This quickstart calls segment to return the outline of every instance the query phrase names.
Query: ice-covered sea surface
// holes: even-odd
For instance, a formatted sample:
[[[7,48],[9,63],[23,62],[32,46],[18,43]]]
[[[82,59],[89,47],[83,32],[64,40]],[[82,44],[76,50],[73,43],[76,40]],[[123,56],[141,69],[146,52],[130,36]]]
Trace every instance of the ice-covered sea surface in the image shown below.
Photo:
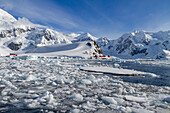
[[[85,112],[107,113],[118,112],[125,112],[148,113],[158,112],[166,113],[170,112],[170,83],[168,82],[170,79],[170,66],[165,64],[165,65],[154,61],[152,62],[147,62],[147,61],[139,63],[133,62],[120,62],[108,60],[88,60],[76,58],[67,58],[61,57],[51,58],[47,58],[19,59],[13,59],[6,57],[0,57],[0,112],[52,112],[70,112],[74,113]],[[89,72],[80,70],[80,67],[89,66],[106,66],[110,67],[115,66],[114,63],[119,64],[122,68],[133,69],[140,71],[151,72],[161,76],[159,77],[133,76],[115,76],[110,74],[106,74],[94,72]]]

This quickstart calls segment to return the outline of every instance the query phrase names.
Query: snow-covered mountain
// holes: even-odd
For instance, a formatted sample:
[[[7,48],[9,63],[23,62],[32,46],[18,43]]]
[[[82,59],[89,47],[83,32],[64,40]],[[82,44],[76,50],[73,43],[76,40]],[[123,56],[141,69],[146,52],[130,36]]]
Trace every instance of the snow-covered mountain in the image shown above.
[[[84,33],[80,35],[76,37],[75,36],[75,41],[94,41],[98,39],[98,38],[95,37],[88,33]]]
[[[48,27],[40,25],[34,24],[27,19],[25,18],[20,18],[16,19],[11,15],[5,11],[1,9],[0,10],[0,55],[9,55],[9,53],[17,52],[18,53],[22,53],[27,52],[29,53],[36,48],[39,50],[38,48],[42,46],[61,45],[59,46],[53,46],[58,48],[56,49],[53,48],[53,50],[59,51],[58,47],[62,50],[64,46],[61,44],[65,44],[65,47],[70,47],[72,46],[67,46],[67,44],[77,45],[76,42],[80,42],[85,41],[84,46],[81,44],[81,49],[79,48],[74,48],[75,51],[79,50],[80,52],[78,53],[85,53],[85,54],[89,53],[89,55],[97,54],[103,53],[100,51],[101,52],[97,51],[101,48],[99,48],[95,42],[92,42],[98,38],[94,37],[88,33],[79,34],[73,33],[67,34],[50,29]],[[70,48],[67,49],[70,50]]]
[[[126,33],[116,40],[110,40],[108,43],[107,39],[103,39],[102,42],[98,43],[101,48],[105,54],[108,54],[116,56],[123,58],[154,58],[152,59],[170,58],[170,31],[162,31],[154,33],[152,32],[138,31],[137,31],[130,33]]]
[[[14,17],[5,11],[1,9],[0,10],[0,23],[5,23],[3,22],[10,23],[17,21]]]
[[[102,50],[105,55],[110,55],[123,58],[143,58],[162,59],[166,59],[166,58],[170,59],[170,31],[151,32],[139,31],[135,31],[131,33],[127,33],[123,35],[119,38],[115,40],[110,40],[105,37],[103,38],[97,38],[88,33],[82,33],[78,34],[74,33],[67,34],[53,30],[45,26],[35,24],[31,22],[25,18],[18,18],[18,20],[4,10],[0,9],[0,55],[8,55],[13,52],[22,53],[26,52],[29,53],[33,52],[33,50],[39,51],[39,47],[45,46],[44,48],[54,45],[51,49],[56,51],[54,53],[58,54],[58,47],[62,50],[71,54],[75,53],[77,54],[79,49],[81,55],[83,53],[91,55],[102,54]],[[68,47],[72,48],[74,46],[73,51]],[[57,49],[53,49],[56,47]],[[66,50],[66,46],[68,49]],[[84,46],[81,45],[84,44]]]

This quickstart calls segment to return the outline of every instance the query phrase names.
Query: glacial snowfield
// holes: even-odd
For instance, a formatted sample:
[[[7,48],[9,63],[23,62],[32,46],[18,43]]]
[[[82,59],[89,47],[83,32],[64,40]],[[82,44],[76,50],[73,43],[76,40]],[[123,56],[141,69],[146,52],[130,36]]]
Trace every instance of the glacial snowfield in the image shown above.
[[[49,58],[45,57],[39,58],[35,57],[23,58],[25,57],[15,59],[15,58],[4,57],[0,57],[0,112],[51,112],[49,113],[57,112],[68,112],[75,113],[84,112],[89,113],[93,112],[100,113],[108,113],[121,112],[125,113],[129,112],[138,113],[152,113],[156,112],[161,113],[166,113],[170,112],[170,87],[167,85],[149,85],[144,83],[126,82],[121,76],[117,76],[110,74],[106,74],[95,72],[82,71],[80,68],[91,67],[95,69],[96,66],[101,67],[106,67],[110,68],[119,65],[114,65],[114,63],[118,63],[118,61],[108,60],[99,60],[85,59],[73,57],[66,57],[57,57]],[[126,80],[136,78],[137,76],[125,76]],[[139,77],[145,79],[152,79],[153,77],[140,76]]]

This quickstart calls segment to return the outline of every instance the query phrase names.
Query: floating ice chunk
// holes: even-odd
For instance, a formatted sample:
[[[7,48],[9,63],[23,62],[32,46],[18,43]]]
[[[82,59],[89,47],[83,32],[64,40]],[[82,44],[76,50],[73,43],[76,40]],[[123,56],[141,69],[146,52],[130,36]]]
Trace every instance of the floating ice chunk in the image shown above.
[[[37,78],[36,77],[32,75],[29,75],[25,77],[25,80],[28,81],[36,80]]]
[[[76,101],[83,101],[83,96],[80,94],[73,94],[73,95],[68,98],[75,100]]]
[[[46,103],[48,105],[55,105],[56,104],[57,105],[56,101],[54,100],[54,96],[51,94],[53,93],[51,93],[47,91],[47,92],[39,96],[36,100],[37,102],[42,103]]]
[[[29,56],[25,59],[28,60],[36,60],[40,57],[36,56]]]
[[[82,108],[91,110],[95,111],[96,109],[96,108],[95,104],[91,103],[90,103],[88,100],[86,104],[85,102],[82,106]]]
[[[71,81],[71,79],[67,79],[63,76],[59,76],[61,77],[56,77],[58,78],[54,81],[58,84],[73,84],[74,82],[73,78]]]
[[[27,107],[32,109],[37,108],[39,107],[40,103],[31,99],[27,102],[25,102],[26,106]]]
[[[119,105],[123,105],[124,103],[124,99],[119,98],[115,97],[114,98],[114,99]]]
[[[93,75],[91,75],[85,78],[89,80],[93,83],[97,83],[103,80],[99,78],[97,78]]]
[[[74,109],[69,112],[71,113],[80,113],[80,110],[78,109]]]
[[[39,96],[36,94],[32,94],[22,93],[18,93],[12,92],[12,94],[16,97],[21,97],[19,98],[23,97],[21,98],[25,97],[29,97],[30,99],[30,97],[35,98]]]
[[[124,88],[120,87],[116,90],[116,93],[121,95],[123,93],[123,89]]]
[[[54,85],[52,86],[58,85],[54,82],[51,82],[50,85]]]
[[[131,94],[134,94],[135,93],[135,89],[132,87],[128,87],[130,88],[126,88],[126,91]]]
[[[146,110],[148,109],[135,108],[131,108],[132,112],[137,113],[154,113],[154,111]]]
[[[86,79],[81,79],[79,82],[82,84],[87,84],[88,85],[93,83],[89,80],[87,79]]]
[[[72,78],[72,80],[70,79],[66,79],[65,83],[68,84],[73,84],[75,82]]]
[[[96,79],[95,76],[91,75],[86,78],[92,81]]]
[[[137,75],[146,74],[144,72],[138,71],[127,69],[123,69],[108,67],[94,67],[88,66],[90,67],[82,67],[79,69],[86,71],[97,72],[109,74],[120,75],[130,76],[131,75]]]
[[[170,97],[167,97],[162,100],[168,103],[170,103]]]
[[[119,108],[118,106],[118,111],[120,111],[124,113],[131,113],[132,111],[129,107],[125,107],[121,106]]]
[[[130,95],[126,95],[125,97],[124,95],[125,100],[132,101],[132,102],[136,102],[140,103],[147,102],[147,99],[144,97],[138,97]]]
[[[4,88],[1,92],[2,97],[3,96],[6,96],[8,93],[9,92],[12,90],[8,88]]]
[[[114,66],[112,67],[116,68],[120,68],[120,65],[116,63],[112,65]]]
[[[112,83],[111,85],[115,87],[122,88],[123,86],[121,84],[117,83]]]
[[[65,83],[64,80],[65,82],[65,77],[56,77],[58,78],[54,81],[58,84],[64,84]]]
[[[11,83],[11,82],[4,79],[0,79],[0,82],[13,89],[17,89],[18,88]]]
[[[115,101],[114,97],[101,97],[102,101],[107,104],[117,104],[117,101]]]
[[[150,77],[159,77],[159,76],[153,73],[146,73],[142,75],[145,75],[143,76]]]

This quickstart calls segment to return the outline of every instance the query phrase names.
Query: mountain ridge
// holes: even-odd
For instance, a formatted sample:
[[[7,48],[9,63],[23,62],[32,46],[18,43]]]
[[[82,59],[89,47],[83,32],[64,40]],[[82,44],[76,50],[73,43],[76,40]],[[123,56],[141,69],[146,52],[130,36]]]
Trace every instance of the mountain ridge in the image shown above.
[[[72,55],[71,52],[76,54],[79,53],[80,56],[92,56],[97,54],[98,55],[102,53],[99,47],[94,41],[93,39],[98,39],[87,33],[81,34],[69,33],[71,34],[66,34],[40,25],[34,24],[27,19],[23,17],[24,18],[18,18],[18,20],[8,13],[2,10],[0,10],[1,11],[7,16],[1,16],[6,18],[13,19],[13,21],[9,20],[9,22],[4,21],[0,21],[3,26],[0,27],[0,54],[5,56],[10,54],[9,53],[25,54],[24,53],[24,52],[31,53],[33,49],[39,48],[43,46],[44,46],[44,50],[45,49],[49,48],[49,46],[54,45],[59,45],[61,46],[55,46],[49,49],[52,49],[56,51],[56,52],[53,51],[57,56],[59,52],[59,49],[54,49],[54,47],[57,47],[63,49],[62,47],[70,47],[74,47],[74,44],[77,45],[75,42],[80,42],[85,41],[85,43],[80,43],[78,47],[70,51],[70,50],[71,49],[67,48],[69,50],[64,50],[64,51],[70,53],[68,54]],[[61,44],[67,44],[64,46]],[[37,53],[39,50],[41,49],[37,49]],[[50,50],[45,52],[49,52],[50,54]],[[80,52],[75,51],[80,50]],[[69,46],[69,44],[73,45]],[[62,52],[65,54],[67,53]],[[48,54],[43,54],[46,55]]]
[[[79,34],[75,33],[70,33],[68,34],[56,31],[45,26],[34,24],[24,17],[16,19],[11,15],[5,11],[1,9],[0,10],[1,14],[0,15],[0,45],[1,55],[7,55],[12,52],[30,50],[39,47],[43,46],[47,46],[59,44],[70,44],[78,42],[86,41],[87,42],[84,47],[88,46],[88,42],[92,42],[91,43],[95,49],[93,47],[93,53],[95,53],[90,55],[98,54],[103,53],[98,51],[98,49],[104,53],[106,55],[110,55],[122,58],[130,58],[134,59],[138,58],[147,59],[169,59],[170,57],[170,31],[149,32],[145,31],[135,31],[130,33],[126,33],[117,39],[113,40],[106,38],[107,37],[99,38],[95,37],[88,33],[83,33]],[[86,51],[86,53],[91,53],[88,51],[90,50]]]
[[[110,54],[118,57],[125,58],[138,58],[157,59],[166,59],[169,57],[170,49],[170,31],[149,32],[143,31],[134,31],[136,32],[126,33],[124,34],[119,38],[115,40],[110,40],[110,42],[106,45],[102,46],[104,45],[99,44],[105,54]]]

